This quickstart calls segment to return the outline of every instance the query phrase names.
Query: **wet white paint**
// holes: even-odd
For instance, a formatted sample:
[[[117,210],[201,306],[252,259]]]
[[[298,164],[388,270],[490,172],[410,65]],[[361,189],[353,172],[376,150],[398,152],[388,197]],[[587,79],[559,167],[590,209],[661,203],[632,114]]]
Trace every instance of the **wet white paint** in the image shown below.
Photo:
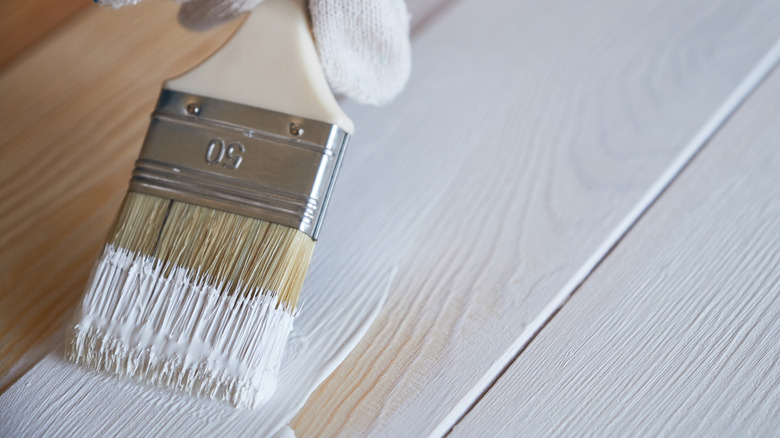
[[[276,392],[266,404],[254,410],[237,409],[225,403],[205,400],[149,385],[83,369],[64,361],[61,348],[52,352],[3,394],[0,398],[0,436],[127,436],[245,436],[291,436],[292,430],[285,426],[301,407],[311,393],[346,357],[366,332],[384,303],[395,269],[374,276],[354,288],[338,294],[312,290],[303,292],[307,302],[295,321],[282,364]],[[104,423],[100,418],[111,419]]]
[[[254,408],[266,402],[274,392],[285,347],[293,326],[293,312],[277,305],[276,294],[239,284],[235,286],[236,293],[227,294],[222,292],[232,288],[228,282],[212,283],[195,271],[175,265],[169,268],[167,264],[151,256],[134,252],[108,244],[94,269],[84,298],[67,333],[65,357],[70,361],[94,370],[110,372],[182,391],[196,396],[227,402],[235,406]]]

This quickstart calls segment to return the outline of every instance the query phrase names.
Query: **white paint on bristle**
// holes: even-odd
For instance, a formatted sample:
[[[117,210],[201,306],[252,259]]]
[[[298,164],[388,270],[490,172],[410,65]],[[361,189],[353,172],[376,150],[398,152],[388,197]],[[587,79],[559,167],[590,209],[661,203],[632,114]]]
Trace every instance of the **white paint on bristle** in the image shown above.
[[[238,286],[235,293],[227,294],[220,291],[231,289],[189,269],[173,266],[166,276],[167,267],[156,258],[109,245],[105,248],[91,276],[85,296],[75,315],[73,327],[66,337],[66,359],[92,369],[107,371],[187,392],[196,396],[224,401],[236,406],[253,408],[266,401],[274,392],[285,346],[293,325],[293,310],[280,307],[276,296]]]
[[[338,254],[330,251],[349,251],[349,246],[326,245],[312,263],[311,280],[301,293],[307,301],[295,318],[295,326],[290,336],[279,373],[277,390],[269,400],[254,410],[236,409],[227,404],[196,397],[127,379],[116,379],[106,373],[91,371],[64,361],[60,347],[49,354],[0,396],[0,436],[184,436],[188,437],[241,436],[276,437],[276,433],[291,435],[291,430],[282,426],[287,425],[317,386],[328,377],[365,335],[382,307],[397,270],[386,266],[363,269],[352,265],[345,275],[333,276],[335,262],[344,263],[347,253]]]

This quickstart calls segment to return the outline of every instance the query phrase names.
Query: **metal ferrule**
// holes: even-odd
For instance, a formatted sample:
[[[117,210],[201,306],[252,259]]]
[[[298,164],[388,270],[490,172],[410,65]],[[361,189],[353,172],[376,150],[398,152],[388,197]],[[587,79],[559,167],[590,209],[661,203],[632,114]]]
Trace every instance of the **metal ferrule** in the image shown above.
[[[130,190],[218,209],[296,228],[316,239],[349,136],[345,131],[335,125],[221,100],[163,89],[130,183]]]

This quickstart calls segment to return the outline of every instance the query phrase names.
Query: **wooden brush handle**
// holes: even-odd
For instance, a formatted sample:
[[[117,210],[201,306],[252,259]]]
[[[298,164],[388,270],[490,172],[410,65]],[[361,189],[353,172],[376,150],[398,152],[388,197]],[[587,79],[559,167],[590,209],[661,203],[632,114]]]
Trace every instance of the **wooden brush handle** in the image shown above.
[[[310,30],[306,5],[304,0],[267,0],[259,5],[230,39],[214,54],[198,66],[180,76],[166,81],[163,88],[230,101],[335,124],[350,133],[354,132],[353,123],[342,110],[331,92],[321,68]]]

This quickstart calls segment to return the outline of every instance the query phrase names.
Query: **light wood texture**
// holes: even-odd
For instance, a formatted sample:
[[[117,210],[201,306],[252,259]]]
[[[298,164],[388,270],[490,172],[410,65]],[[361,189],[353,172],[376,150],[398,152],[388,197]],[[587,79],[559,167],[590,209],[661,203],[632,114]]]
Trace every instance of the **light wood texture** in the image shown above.
[[[181,74],[207,57],[226,40],[239,23],[231,23],[203,34],[185,31],[176,24],[177,5],[173,2],[149,1],[116,11],[111,8],[91,7],[57,30],[56,34],[28,50],[19,60],[0,71],[0,157],[7,166],[0,174],[0,271],[0,393],[51,348],[53,333],[61,327],[83,290],[91,266],[125,192],[132,167],[148,125],[149,116],[163,80]],[[45,6],[37,1],[20,4],[15,0],[2,3],[2,19],[10,19],[20,13],[36,16],[61,8],[68,0]],[[415,0],[409,9],[430,11],[442,0]],[[16,20],[2,29],[16,28]],[[10,41],[0,37],[0,45]]]
[[[0,4],[0,69],[27,50],[31,50],[32,46],[53,33],[61,26],[95,3],[91,0],[3,0]],[[452,0],[408,0],[408,5],[414,28],[432,18]]]
[[[776,72],[732,118],[586,282],[482,400],[454,430],[452,436],[776,436],[780,428],[780,225],[780,152],[778,148],[780,103],[780,72]]]
[[[91,7],[57,30],[57,34],[30,49],[22,58],[0,71],[0,157],[8,166],[0,175],[0,289],[0,392],[49,350],[53,333],[60,328],[81,294],[91,266],[125,192],[132,167],[148,125],[149,116],[163,80],[181,74],[207,57],[226,40],[239,23],[231,23],[203,34],[185,31],[176,24],[176,3],[149,1],[119,10]],[[35,1],[20,6],[15,0],[2,3],[3,20],[21,13],[36,17],[65,6],[52,4],[45,7]],[[431,10],[435,0],[417,0],[410,6]],[[16,28],[16,20],[3,29]],[[10,41],[0,37],[0,45]]]
[[[81,293],[102,241],[126,189],[132,164],[137,156],[162,79],[182,72],[216,49],[232,31],[231,25],[205,34],[190,33],[170,24],[175,18],[176,4],[159,2],[128,8],[120,14],[111,9],[95,8],[86,12],[62,29],[59,35],[0,73],[0,131],[3,135],[0,159],[7,166],[0,174],[0,309],[0,388],[4,387],[41,355],[41,348],[60,327]],[[132,31],[139,21],[145,26]]]
[[[3,0],[0,4],[0,68],[11,61],[37,42],[91,4],[92,0]]]

